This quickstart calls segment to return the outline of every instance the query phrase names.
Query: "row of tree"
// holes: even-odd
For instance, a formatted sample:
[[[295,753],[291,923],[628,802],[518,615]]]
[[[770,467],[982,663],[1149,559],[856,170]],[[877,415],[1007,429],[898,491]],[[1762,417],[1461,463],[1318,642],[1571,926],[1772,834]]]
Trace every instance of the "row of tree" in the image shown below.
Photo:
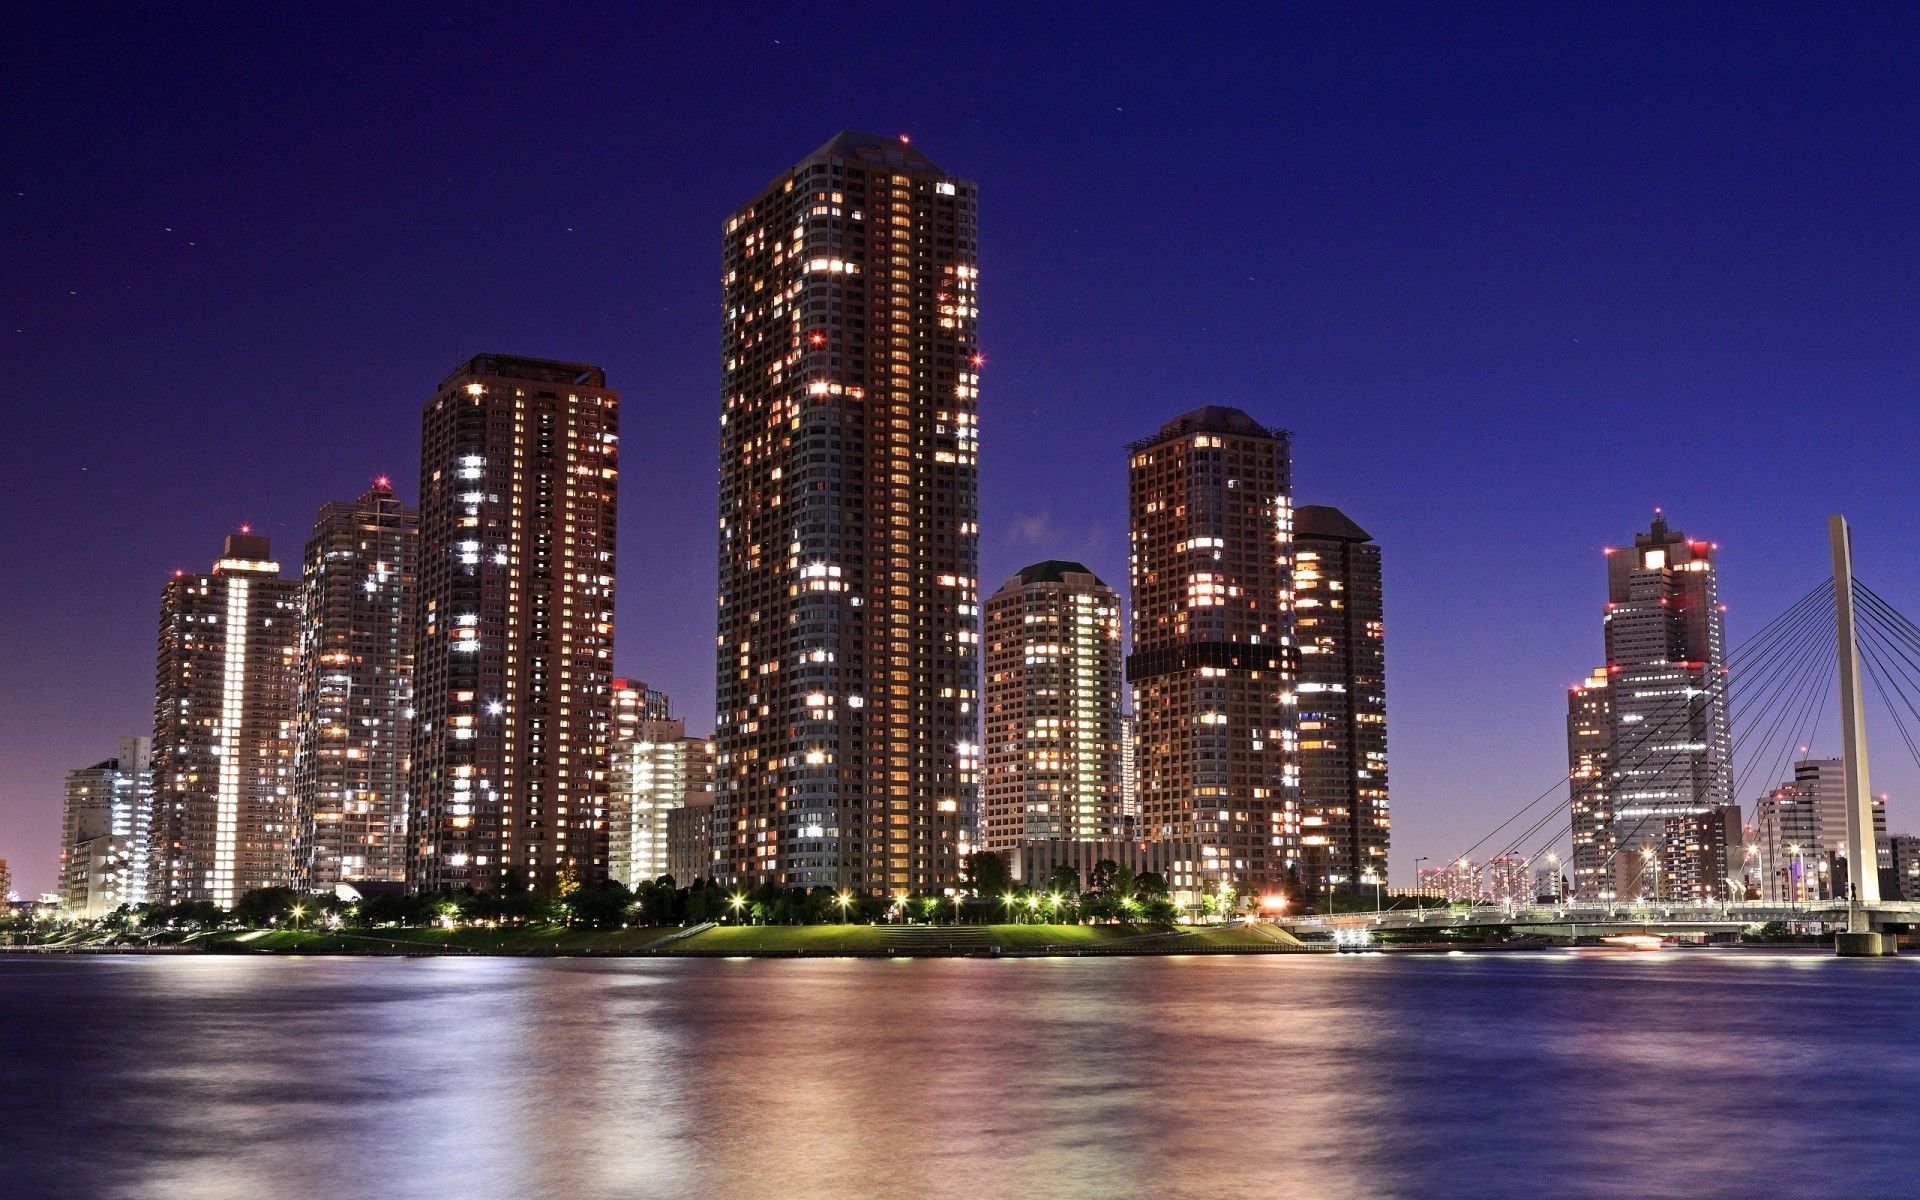
[[[981,852],[967,862],[964,891],[957,895],[874,896],[821,887],[797,891],[772,884],[734,889],[703,879],[681,887],[670,875],[630,888],[614,880],[583,887],[566,880],[550,894],[532,893],[510,876],[497,892],[442,895],[370,894],[356,901],[302,894],[290,888],[263,888],[244,893],[230,911],[208,901],[123,908],[102,922],[113,929],[207,930],[229,928],[523,924],[555,924],[596,929],[704,923],[815,924],[905,921],[952,923],[1133,921],[1170,924],[1180,916],[1165,879],[1109,860],[1096,864],[1085,884],[1072,866],[1056,866],[1043,887],[1012,883],[1000,856]],[[1226,916],[1240,898],[1207,896],[1207,911]]]

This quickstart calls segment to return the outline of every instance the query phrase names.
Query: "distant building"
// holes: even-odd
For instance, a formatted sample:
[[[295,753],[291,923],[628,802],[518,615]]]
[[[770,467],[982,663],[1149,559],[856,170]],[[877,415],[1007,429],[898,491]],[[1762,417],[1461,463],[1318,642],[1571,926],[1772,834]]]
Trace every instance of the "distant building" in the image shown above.
[[[1731,746],[1726,703],[1724,634],[1712,544],[1688,539],[1657,512],[1648,532],[1635,535],[1633,548],[1608,550],[1608,598],[1604,616],[1606,665],[1569,697],[1569,753],[1576,890],[1582,900],[1720,900],[1741,863],[1726,860],[1721,811],[1731,804]],[[1618,862],[1628,852],[1644,869],[1622,876]],[[1604,719],[1605,739],[1594,736]]]
[[[121,906],[145,903],[146,856],[151,812],[151,738],[136,736],[120,739],[118,756],[68,773],[66,780],[59,895],[63,912],[89,921],[108,914]]]
[[[942,893],[958,887],[978,817],[978,304],[977,186],[940,168],[903,139],[844,131],[777,176],[724,222],[716,742],[719,765],[716,831],[728,881],[799,888],[829,886],[866,894]]]
[[[1297,683],[1302,820],[1301,855],[1309,886],[1315,891],[1353,888],[1387,876],[1390,833],[1381,556],[1371,536],[1335,507],[1305,505],[1294,510],[1294,621],[1300,661]]]
[[[565,879],[587,884],[607,877],[606,807],[612,733],[611,654],[614,627],[620,398],[599,366],[488,353],[474,358],[445,378],[423,406],[414,719],[409,734],[408,884],[416,892],[496,891],[508,880],[547,893]]]
[[[1122,714],[1120,725],[1121,737],[1121,813],[1131,835],[1138,822],[1139,806],[1136,753],[1137,720],[1132,713]]]
[[[1443,897],[1450,903],[1478,903],[1483,897],[1481,865],[1464,858],[1441,868],[1422,868],[1417,872],[1418,894]]]
[[[1756,803],[1756,839],[1764,899],[1778,901],[1845,898],[1847,848],[1847,791],[1844,759],[1805,759],[1794,763],[1794,775]],[[1885,796],[1873,797],[1874,829],[1877,843],[1886,842]]]
[[[672,876],[678,886],[685,887],[697,880],[711,880],[715,875],[712,834],[714,805],[712,791],[688,794],[682,807],[669,810],[666,815],[667,843],[666,874]]]
[[[153,809],[147,889],[149,901],[169,904],[203,900],[228,908],[247,890],[291,884],[293,832],[292,786],[300,624],[300,581],[282,578],[267,538],[244,533],[227,537],[223,553],[208,574],[177,573],[163,588],[152,757]]]
[[[384,478],[354,501],[331,501],[322,506],[304,553],[299,701],[294,768],[295,841],[293,871],[296,885],[309,892],[330,894],[339,882],[404,882],[408,747],[414,664],[415,580],[418,534],[418,510],[401,502]]]
[[[11,872],[5,859],[0,859],[0,900],[11,902],[14,898]]]
[[[1557,862],[1545,866],[1537,867],[1534,872],[1533,902],[1539,904],[1556,904],[1568,899],[1567,881]]]
[[[643,722],[669,720],[669,698],[666,693],[649,688],[644,681],[616,678],[611,681],[611,699],[613,718],[613,742],[629,741],[637,739]]]
[[[671,873],[668,819],[672,811],[694,802],[711,802],[714,772],[713,743],[704,738],[686,736],[682,719],[659,719],[640,722],[633,738],[614,744],[612,786],[609,802],[609,877],[631,887]]]
[[[1122,807],[1120,696],[1122,669],[1120,600],[1116,592],[1080,563],[1051,560],[1027,567],[1007,580],[986,604],[984,716],[986,770],[982,781],[983,847],[991,851],[1009,850],[1024,842],[1066,839],[1110,840],[1119,835]]]
[[[1883,888],[1887,898],[1908,902],[1920,902],[1920,837],[1900,835],[1888,838],[1890,865],[1894,886],[1891,892]]]
[[[1289,434],[1260,425],[1239,409],[1211,405],[1180,415],[1128,447],[1133,649],[1126,666],[1137,724],[1136,756],[1141,839],[1213,846],[1232,882],[1262,889],[1285,887],[1299,880],[1300,787],[1294,688],[1298,657],[1293,641],[1293,526]]]
[[[1532,903],[1530,860],[1524,855],[1508,853],[1494,856],[1487,863],[1485,869],[1486,889],[1484,895],[1486,900],[1494,905],[1510,908],[1526,907]]]
[[[1025,842],[1001,853],[1007,859],[1012,882],[1044,890],[1057,867],[1067,866],[1076,872],[1081,893],[1089,890],[1094,867],[1104,860],[1129,868],[1136,874],[1157,873],[1167,882],[1173,903],[1186,910],[1198,907],[1202,893],[1217,891],[1222,882],[1229,882],[1234,869],[1216,847],[1190,842],[1149,842],[1060,839]]]

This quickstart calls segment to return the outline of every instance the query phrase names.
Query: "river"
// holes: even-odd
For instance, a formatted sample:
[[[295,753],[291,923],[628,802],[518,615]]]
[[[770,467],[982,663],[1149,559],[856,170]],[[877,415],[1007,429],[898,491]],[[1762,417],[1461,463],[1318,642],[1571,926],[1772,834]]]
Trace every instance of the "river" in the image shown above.
[[[462,1197],[1308,1197],[1912,1196],[1920,1193],[1920,960],[1849,961],[1786,952],[1569,953],[971,960],[368,959],[152,956],[0,958],[0,1196],[39,1197]]]

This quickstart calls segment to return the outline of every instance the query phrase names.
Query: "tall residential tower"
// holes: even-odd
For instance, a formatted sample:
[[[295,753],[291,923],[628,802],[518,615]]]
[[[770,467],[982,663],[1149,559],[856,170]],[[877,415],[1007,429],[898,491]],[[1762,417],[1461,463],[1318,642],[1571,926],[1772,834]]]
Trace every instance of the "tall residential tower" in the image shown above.
[[[978,386],[976,197],[974,184],[946,173],[906,140],[843,132],[779,176],[725,222],[716,702],[716,848],[721,872],[739,882],[900,894],[956,887],[973,824],[978,772],[977,411]]]
[[[162,591],[152,756],[153,798],[147,888],[149,901],[168,904],[205,900],[227,908],[245,891],[292,883],[292,773],[299,637],[300,582],[282,578],[267,538],[244,533],[227,537],[224,551],[208,574],[176,573]]]
[[[1008,579],[986,603],[985,759],[982,848],[997,852],[1044,840],[1110,840],[1122,837],[1121,606],[1118,594],[1080,563],[1051,560],[1030,566]]]
[[[1290,886],[1299,880],[1300,809],[1295,684],[1298,657],[1293,641],[1293,530],[1289,434],[1260,425],[1239,409],[1209,406],[1184,414],[1129,447],[1133,651],[1126,662],[1136,720],[1136,767],[1142,840],[1201,842],[1225,878],[1250,889]]]
[[[299,699],[294,780],[296,827],[294,874],[297,884],[310,892],[329,892],[341,882],[399,882],[405,879],[406,772],[413,669],[414,575],[418,529],[418,510],[400,501],[384,477],[356,500],[323,504],[305,549]]]
[[[1310,889],[1348,889],[1386,883],[1390,837],[1384,661],[1384,623],[1380,548],[1371,536],[1336,507],[1302,505],[1294,512],[1295,626],[1300,655],[1298,702],[1303,819],[1302,854]]]
[[[1714,547],[1672,529],[1657,511],[1648,533],[1636,534],[1633,547],[1608,551],[1608,602],[1605,609],[1605,667],[1573,694],[1568,715],[1576,892],[1581,899],[1723,900],[1740,861],[1727,862],[1726,811],[1731,806],[1730,749],[1722,610],[1718,600]],[[1603,747],[1596,746],[1590,729],[1601,713],[1608,733]],[[1591,787],[1590,769],[1604,760],[1604,788]]]
[[[121,737],[117,756],[68,773],[66,782],[60,881],[61,910],[81,919],[96,919],[124,905],[137,905],[145,902],[146,858],[151,807],[150,737]]]
[[[588,883],[606,876],[618,459],[619,397],[595,365],[482,354],[451,374],[424,405],[413,722],[410,733],[408,880],[415,891],[495,890],[510,879],[541,892],[567,879]]]

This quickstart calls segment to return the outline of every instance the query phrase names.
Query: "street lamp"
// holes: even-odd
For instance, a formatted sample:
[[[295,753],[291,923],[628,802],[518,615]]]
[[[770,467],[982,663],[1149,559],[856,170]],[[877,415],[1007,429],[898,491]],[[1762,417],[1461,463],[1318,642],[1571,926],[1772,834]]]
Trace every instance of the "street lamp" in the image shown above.
[[[835,897],[835,902],[840,909],[841,922],[846,924],[847,910],[852,898],[849,893],[843,890]]]
[[[732,908],[735,919],[738,920],[741,910],[745,903],[745,896],[735,893],[730,896],[729,901],[730,907]]]
[[[1376,895],[1376,915],[1381,914],[1381,880],[1377,871],[1370,869],[1362,875],[1362,882],[1369,882],[1373,884]]]

